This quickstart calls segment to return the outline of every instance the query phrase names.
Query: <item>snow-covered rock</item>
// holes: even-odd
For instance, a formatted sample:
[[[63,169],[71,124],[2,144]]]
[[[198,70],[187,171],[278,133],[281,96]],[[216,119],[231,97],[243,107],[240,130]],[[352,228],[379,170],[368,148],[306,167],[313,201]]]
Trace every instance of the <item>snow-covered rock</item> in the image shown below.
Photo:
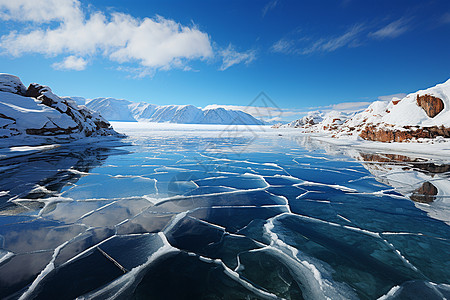
[[[386,142],[402,142],[420,139],[441,138],[450,138],[450,79],[445,82],[428,89],[419,91],[408,95],[402,99],[395,98],[390,101],[375,101],[366,109],[359,113],[349,115],[341,112],[332,111],[322,117],[321,121],[312,125],[308,122],[309,115],[301,119],[278,127],[296,127],[300,128],[305,132],[323,132],[331,134],[333,137],[362,138],[368,140]],[[318,113],[316,111],[310,114],[313,115]]]
[[[395,105],[388,107],[389,112],[382,118],[381,123],[390,124],[397,126],[415,126],[422,127],[441,126],[450,127],[450,79],[445,82],[446,83],[439,84],[428,89],[409,94]],[[420,106],[418,102],[420,101],[421,97],[426,95],[433,96],[441,99],[444,105],[443,110],[433,117],[428,116],[426,110]]]
[[[323,132],[330,133],[328,132],[336,133],[347,120],[355,115],[355,113],[351,112],[333,111],[335,110],[324,113],[319,111],[308,112],[310,113],[302,118],[286,124],[279,126],[272,126],[275,128],[299,128],[302,132],[307,133],[318,133]]]
[[[308,112],[308,114],[300,119],[291,122],[285,125],[280,126],[282,127],[296,128],[314,125],[319,123],[323,121],[324,113],[323,113],[319,111],[310,111],[312,112]]]
[[[72,102],[61,98],[55,95],[49,87],[33,83],[26,89],[18,77],[7,74],[0,74],[0,138],[27,136],[39,137],[78,138],[93,136],[99,136],[118,135],[112,128],[110,124],[97,113],[92,112],[84,106],[79,106]]]
[[[383,101],[376,101],[370,104],[368,108],[361,112],[356,114],[350,118],[346,120],[338,130],[334,132],[336,137],[347,136],[352,136],[356,137],[367,124],[372,124],[377,125],[381,122],[381,118],[386,115],[393,102]]]
[[[323,131],[329,130],[332,131],[339,130],[342,125],[345,122],[351,117],[355,114],[353,113],[347,113],[340,111],[331,111],[324,115],[323,119],[318,125],[319,129]]]
[[[73,96],[69,97],[65,96],[67,97],[60,97],[63,99],[71,103],[73,103],[77,105],[86,105],[86,103],[87,99],[83,97],[75,97]]]
[[[0,91],[12,93],[20,95],[25,95],[26,91],[26,87],[24,86],[19,78],[19,77],[7,74],[1,73],[0,74]]]
[[[261,125],[264,123],[249,114],[238,110],[231,110],[222,108],[206,109],[199,108],[192,105],[168,105],[160,106],[143,102],[137,103],[125,100],[120,100],[112,98],[97,98],[86,101],[86,106],[91,109],[97,112],[110,121],[132,121],[149,122],[168,123],[191,124],[224,124],[247,125]]]
[[[400,142],[423,138],[450,137],[450,80],[425,90],[421,90],[410,94],[400,100],[395,100],[388,102],[375,102],[365,111],[347,122],[341,131],[348,133],[354,132],[364,139],[385,142]]]

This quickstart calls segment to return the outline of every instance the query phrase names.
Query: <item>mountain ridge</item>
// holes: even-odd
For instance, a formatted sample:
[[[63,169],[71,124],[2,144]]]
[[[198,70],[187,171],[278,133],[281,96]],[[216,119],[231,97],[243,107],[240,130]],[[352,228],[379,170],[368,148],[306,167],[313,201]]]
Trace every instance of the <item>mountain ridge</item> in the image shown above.
[[[205,124],[264,125],[264,122],[243,111],[220,108],[201,108],[191,105],[157,105],[144,102],[133,102],[125,99],[107,98],[102,98],[86,99],[79,97],[64,97],[75,101],[80,104],[84,100],[84,104],[87,108],[97,112],[103,117],[109,121],[129,121],[167,123],[190,124]]]

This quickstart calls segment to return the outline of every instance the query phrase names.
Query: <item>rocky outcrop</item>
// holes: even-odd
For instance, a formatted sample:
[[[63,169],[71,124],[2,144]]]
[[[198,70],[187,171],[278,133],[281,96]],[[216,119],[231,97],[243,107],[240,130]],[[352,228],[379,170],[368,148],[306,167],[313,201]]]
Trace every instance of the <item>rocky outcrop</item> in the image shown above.
[[[51,92],[51,90],[49,87],[40,85],[40,84],[35,83],[31,83],[27,89],[26,88],[25,96],[28,97],[38,98],[38,97],[43,95],[46,92]]]
[[[360,133],[359,136],[364,139],[367,140],[383,142],[402,142],[415,139],[430,139],[435,138],[439,136],[446,138],[450,138],[450,129],[443,126],[439,127],[435,126],[431,127],[426,127],[420,128],[407,126],[401,129],[401,130],[393,128],[385,127],[381,128],[374,125],[370,125],[365,127]]]
[[[36,136],[77,138],[95,136],[121,136],[114,131],[110,124],[97,113],[92,112],[83,106],[78,106],[75,102],[56,96],[49,87],[33,83],[26,89],[18,77],[6,74],[0,74],[0,137],[5,138],[13,136],[27,135]]]
[[[450,111],[448,103],[450,96],[450,79],[446,82],[435,86],[423,91],[419,91],[408,95],[402,99],[389,102],[375,102],[366,110],[347,122],[339,129],[340,133],[345,133],[348,135],[357,135],[366,140],[385,142],[406,142],[421,139],[450,138]]]
[[[439,114],[444,108],[444,102],[439,98],[426,94],[421,96],[417,95],[416,102],[417,100],[417,105],[421,107],[425,111],[428,116],[428,117],[433,118]]]
[[[438,193],[438,189],[431,183],[427,181],[423,183],[421,187],[414,191],[412,195],[410,197],[412,201],[423,203],[430,203],[434,201],[436,197],[435,197]]]

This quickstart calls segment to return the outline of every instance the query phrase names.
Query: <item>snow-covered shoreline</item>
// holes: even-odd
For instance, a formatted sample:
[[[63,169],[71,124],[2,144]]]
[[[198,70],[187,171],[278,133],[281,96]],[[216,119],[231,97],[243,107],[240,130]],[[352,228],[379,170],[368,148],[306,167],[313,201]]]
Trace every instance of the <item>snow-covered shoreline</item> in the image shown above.
[[[318,111],[311,112],[306,116],[298,120],[283,125],[277,124],[274,128],[296,128],[304,132],[317,133],[329,133],[334,137],[362,138],[366,140],[385,142],[407,142],[416,140],[431,139],[439,143],[442,138],[450,138],[450,79],[445,82],[430,88],[412,93],[402,99],[394,98],[390,101],[374,101],[367,109],[358,113],[348,114],[337,111],[332,111],[325,113]]]

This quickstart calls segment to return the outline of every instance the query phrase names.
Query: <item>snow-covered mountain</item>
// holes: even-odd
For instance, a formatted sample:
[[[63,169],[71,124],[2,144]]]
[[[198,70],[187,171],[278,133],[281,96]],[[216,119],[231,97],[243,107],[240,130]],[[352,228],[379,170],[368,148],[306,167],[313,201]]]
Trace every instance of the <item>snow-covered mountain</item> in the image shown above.
[[[298,119],[287,124],[280,126],[283,127],[297,128],[301,127],[314,125],[319,123],[322,122],[325,114],[323,112],[317,111],[311,111],[305,116],[300,119]]]
[[[90,109],[100,114],[108,120],[134,121],[134,118],[130,111],[128,107],[129,102],[125,100],[121,100],[110,98],[97,98],[91,101],[87,101],[85,105]]]
[[[192,124],[224,124],[247,125],[261,125],[265,123],[255,118],[249,114],[238,110],[231,110],[222,108],[206,109],[199,108],[192,105],[168,105],[160,106],[143,102],[137,103],[125,100],[121,100],[112,98],[97,98],[85,100],[86,107],[97,112],[109,121],[131,121],[169,123]],[[78,103],[84,99],[81,97],[69,97]]]
[[[401,142],[424,138],[450,138],[450,79],[443,83],[408,95],[402,99],[395,98],[390,101],[375,101],[364,111],[354,114],[346,114],[336,111],[332,111],[326,114],[320,114],[320,112],[313,112],[309,115],[288,124],[276,127],[292,127],[299,128],[304,132],[320,132],[331,133],[333,137],[348,137],[385,142]]]
[[[61,98],[54,94],[49,87],[33,83],[26,88],[18,77],[7,74],[0,74],[0,138],[8,138],[15,137],[24,140],[28,142],[41,140],[42,141],[55,138],[62,139],[68,139],[99,136],[118,135],[112,128],[110,124],[97,113],[95,113],[83,106],[78,106],[74,100]],[[9,141],[9,139],[4,139],[1,141]]]

